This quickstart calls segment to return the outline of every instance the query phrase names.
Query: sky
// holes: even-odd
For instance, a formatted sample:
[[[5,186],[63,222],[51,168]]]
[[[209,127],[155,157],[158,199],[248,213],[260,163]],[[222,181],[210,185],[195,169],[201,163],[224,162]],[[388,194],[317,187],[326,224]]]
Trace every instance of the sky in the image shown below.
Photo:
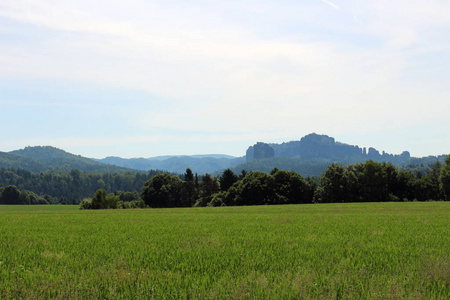
[[[180,1],[108,0],[0,0],[0,151],[5,152],[30,146],[49,145],[88,157],[122,156],[126,158],[164,155],[221,154],[244,156],[247,148],[257,142],[279,143],[297,140],[310,133],[326,134],[341,142],[398,154],[405,150],[417,157],[450,153],[450,0],[393,0],[389,1],[313,0]]]

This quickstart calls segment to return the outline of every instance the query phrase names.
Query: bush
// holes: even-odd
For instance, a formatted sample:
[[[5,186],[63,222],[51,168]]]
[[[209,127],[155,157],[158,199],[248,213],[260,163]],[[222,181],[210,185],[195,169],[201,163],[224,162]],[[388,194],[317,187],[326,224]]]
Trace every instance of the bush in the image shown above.
[[[83,199],[80,203],[80,209],[92,209],[92,199],[90,198],[87,198]]]
[[[145,208],[146,207],[145,203],[142,199],[140,200],[135,200],[127,202],[120,202],[117,208],[128,209]]]

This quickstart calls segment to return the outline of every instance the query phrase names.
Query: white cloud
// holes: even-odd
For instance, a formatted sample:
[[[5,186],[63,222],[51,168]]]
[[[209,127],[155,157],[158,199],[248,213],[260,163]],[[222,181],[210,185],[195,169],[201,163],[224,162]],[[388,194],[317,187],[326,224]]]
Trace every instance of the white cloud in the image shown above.
[[[330,1],[326,0],[322,0],[322,2],[323,2],[337,10],[341,9],[340,8],[338,5]]]

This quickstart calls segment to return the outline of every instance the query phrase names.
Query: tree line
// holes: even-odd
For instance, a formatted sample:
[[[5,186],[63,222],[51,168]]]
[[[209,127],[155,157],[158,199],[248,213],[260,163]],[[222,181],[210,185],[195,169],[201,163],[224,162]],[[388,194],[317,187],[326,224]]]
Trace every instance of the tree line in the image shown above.
[[[29,205],[54,204],[54,199],[49,195],[40,196],[33,192],[26,190],[20,191],[15,185],[10,185],[5,187],[0,187],[0,204],[12,204]]]
[[[185,174],[177,175],[155,171],[144,173],[106,174],[96,174],[73,170],[69,173],[44,172],[36,174],[23,170],[0,169],[0,183],[7,182],[6,188],[0,189],[2,204],[28,204],[49,203],[79,203],[82,198],[82,208],[106,208],[165,207],[221,206],[279,204],[355,202],[410,201],[450,200],[450,156],[443,165],[437,161],[430,167],[428,173],[414,172],[399,169],[390,163],[370,161],[343,166],[339,164],[331,164],[321,176],[303,178],[298,172],[274,169],[269,173],[254,171],[247,173],[244,169],[239,175],[229,169],[217,176],[207,174],[200,176],[187,169]],[[69,195],[77,200],[70,201],[59,195]],[[10,192],[14,189],[24,195],[17,199],[17,192]]]
[[[322,176],[314,178],[304,178],[296,172],[274,169],[270,174],[258,171],[248,172],[243,171],[238,175],[228,168],[218,178],[207,174],[200,178],[188,168],[182,179],[178,176],[162,173],[154,176],[145,183],[142,190],[140,207],[146,206],[156,208],[180,207],[257,205],[314,203],[407,201],[450,200],[450,155],[443,166],[438,161],[432,166],[427,174],[415,173],[398,169],[390,163],[370,161],[344,166],[337,164],[330,165]],[[91,199],[85,199],[83,208],[103,208],[119,208],[120,199],[101,190]],[[91,203],[104,203],[99,206]]]
[[[48,195],[53,198],[55,203],[70,204],[78,204],[84,198],[94,194],[99,189],[103,189],[110,193],[114,193],[122,191],[140,193],[145,182],[155,175],[163,172],[158,170],[151,170],[147,172],[109,173],[96,173],[86,172],[74,169],[69,172],[57,171],[53,170],[49,171],[33,173],[25,169],[0,168],[0,187],[14,186],[21,191],[24,190],[32,191],[38,195]]]

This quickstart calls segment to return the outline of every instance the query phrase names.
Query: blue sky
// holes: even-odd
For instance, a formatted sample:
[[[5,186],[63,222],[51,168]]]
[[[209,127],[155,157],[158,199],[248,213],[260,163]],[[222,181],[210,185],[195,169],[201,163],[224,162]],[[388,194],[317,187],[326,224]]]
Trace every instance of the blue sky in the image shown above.
[[[450,2],[442,0],[418,1],[341,1],[318,0],[296,1],[147,1],[139,0],[117,1],[67,1],[1,0],[0,8],[0,151],[8,151],[36,145],[51,145],[82,156],[101,158],[106,156],[143,157],[162,155],[219,153],[243,156],[247,147],[257,142],[280,142],[294,140],[313,132],[330,135],[339,141],[397,154],[407,149],[414,157],[450,153],[450,34]]]

